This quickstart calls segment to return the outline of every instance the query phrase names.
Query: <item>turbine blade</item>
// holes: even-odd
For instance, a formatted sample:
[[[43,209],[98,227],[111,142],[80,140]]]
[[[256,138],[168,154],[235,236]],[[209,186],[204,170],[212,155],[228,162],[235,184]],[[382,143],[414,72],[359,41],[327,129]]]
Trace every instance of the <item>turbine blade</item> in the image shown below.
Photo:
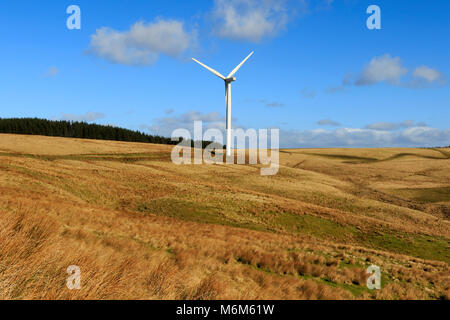
[[[248,59],[252,56],[254,52],[251,52],[235,69],[226,77],[228,78],[232,77]]]
[[[204,64],[193,58],[191,59],[193,60],[202,66],[207,69],[214,74],[220,78],[224,80],[225,80],[225,77],[221,74],[215,70],[209,67]]]

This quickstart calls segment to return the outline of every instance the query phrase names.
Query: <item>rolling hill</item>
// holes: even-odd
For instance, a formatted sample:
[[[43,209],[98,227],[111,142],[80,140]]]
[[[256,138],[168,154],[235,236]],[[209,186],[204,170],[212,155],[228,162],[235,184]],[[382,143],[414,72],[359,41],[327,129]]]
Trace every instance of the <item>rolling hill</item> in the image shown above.
[[[0,134],[0,299],[448,299],[450,295],[450,149],[280,149],[280,170],[276,176],[259,175],[260,165],[175,165],[170,161],[170,145],[6,134]],[[369,290],[366,286],[366,268],[372,264],[380,266],[382,275],[382,290]],[[82,290],[68,290],[66,268],[75,264],[81,268]]]

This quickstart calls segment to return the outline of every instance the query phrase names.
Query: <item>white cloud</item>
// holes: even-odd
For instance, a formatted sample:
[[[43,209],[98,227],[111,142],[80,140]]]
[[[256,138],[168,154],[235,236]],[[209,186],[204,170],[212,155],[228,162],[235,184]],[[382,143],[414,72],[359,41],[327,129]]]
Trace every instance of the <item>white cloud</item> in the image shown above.
[[[338,126],[342,125],[338,122],[330,119],[322,119],[324,120],[320,120],[316,123],[319,125],[324,126]]]
[[[285,104],[278,101],[274,101],[270,102],[269,100],[269,102],[265,100],[262,100],[260,101],[264,103],[266,107],[273,107],[275,108],[280,107],[284,107],[285,105]]]
[[[399,123],[393,122],[383,122],[383,121],[371,123],[366,126],[366,129],[379,130],[395,130],[401,128],[409,128],[415,125],[413,120],[406,120],[404,121]]]
[[[361,73],[355,83],[357,85],[369,85],[381,82],[386,82],[392,84],[400,84],[401,79],[408,71],[408,69],[402,66],[401,59],[398,57],[392,57],[388,54],[378,57],[374,57]]]
[[[329,87],[325,89],[325,92],[329,94],[332,94],[343,91],[346,88],[342,85],[339,85],[335,86]]]
[[[333,93],[344,90],[345,86],[352,85],[360,86],[369,85],[385,82],[393,85],[415,89],[420,88],[424,88],[436,83],[442,85],[448,84],[447,77],[441,72],[423,65],[414,69],[412,73],[409,73],[407,68],[403,66],[400,58],[386,54],[382,56],[372,58],[369,64],[365,66],[354,82],[351,75],[352,74],[347,74],[341,85],[336,86],[326,89],[326,93]],[[406,75],[406,79],[402,79]]]
[[[368,129],[340,128],[333,131],[320,129],[300,131],[294,130],[280,130],[280,146],[284,148],[290,148],[305,147],[312,148],[343,147],[425,147],[446,146],[450,144],[450,129],[439,129],[427,127],[413,127],[395,131],[385,131]]]
[[[97,112],[87,112],[87,113],[80,115],[62,113],[60,120],[72,121],[87,122],[92,122],[100,119],[105,118],[105,114]]]
[[[218,112],[210,112],[204,114],[198,111],[190,111],[185,113],[178,116],[166,117],[156,119],[153,124],[147,125],[141,125],[141,129],[146,130],[153,134],[170,137],[172,133],[175,129],[182,128],[189,130],[192,134],[193,130],[194,121],[202,121],[204,129],[215,128],[221,130],[225,130],[225,117],[221,116]],[[232,119],[234,123],[236,119]]]
[[[260,42],[263,38],[276,35],[285,28],[288,21],[287,11],[283,1],[271,0],[265,0],[261,1],[255,0],[215,0],[215,4],[212,15],[215,22],[215,31],[221,37],[236,40],[241,40],[253,42]]]
[[[414,120],[406,120],[400,123],[399,124],[400,127],[409,128],[409,127],[413,127],[414,125]],[[423,122],[419,122],[416,126],[423,126],[418,124],[423,124]]]
[[[441,73],[436,70],[435,70],[423,65],[424,66],[417,67],[414,71],[413,73],[414,77],[422,78],[429,82],[433,82],[437,80],[441,77]]]
[[[353,84],[353,79],[352,81],[353,74],[351,73],[347,73],[342,81],[340,85],[329,87],[326,89],[325,90],[326,93],[331,94],[338,92],[344,91],[346,86],[349,86]]]
[[[445,75],[439,71],[431,68],[424,65],[421,66],[416,68],[413,72],[414,81],[412,82],[412,86],[419,87],[424,86],[424,84],[428,84],[429,85],[434,83],[438,83],[442,85],[444,85],[447,83],[447,79]]]
[[[369,125],[364,128],[339,128],[332,130],[320,128],[312,130],[280,130],[280,148],[323,148],[356,147],[424,147],[446,146],[450,145],[450,129],[440,129],[429,127],[423,122],[416,122],[412,120],[407,120],[400,122],[377,122]],[[211,127],[221,130],[225,138],[225,117],[217,112],[204,113],[197,111],[189,111],[181,115],[159,118],[149,125],[141,125],[141,128],[152,134],[170,137],[175,129],[182,128],[189,130],[193,135],[193,121],[203,121],[203,132]],[[340,126],[339,122],[328,119],[319,120],[317,125]],[[238,125],[237,120],[233,118],[233,129],[241,128],[247,131],[248,127]]]
[[[412,120],[406,120],[399,123],[389,122],[377,122],[367,125],[366,128],[367,129],[387,131],[392,130],[396,130],[402,128],[409,128],[414,126],[419,127],[424,127],[427,125],[423,122],[418,122],[417,124]]]
[[[388,122],[375,122],[377,123],[373,123],[366,126],[367,129],[378,130],[393,130],[398,128],[398,125],[394,123]]]
[[[280,147],[285,148],[311,148],[366,147],[426,147],[445,146],[450,145],[450,129],[440,129],[428,127],[425,123],[421,122],[414,123],[411,119],[402,122],[396,123],[392,126],[387,125],[383,131],[380,125],[377,129],[365,128],[338,128],[334,130],[329,130],[321,128],[310,130],[280,130]],[[197,111],[190,111],[178,116],[167,117],[155,119],[154,123],[149,125],[142,125],[141,128],[153,134],[170,137],[172,133],[175,129],[181,128],[188,129],[193,135],[193,127],[194,121],[203,121],[203,132],[210,128],[215,128],[221,130],[225,138],[225,117],[216,112],[204,113]],[[319,121],[321,125],[340,125],[338,122],[328,119]],[[248,128],[239,125],[236,119],[233,119],[233,129],[241,128],[247,130]],[[382,122],[388,125],[389,122]]]
[[[174,57],[178,56],[190,47],[194,42],[196,37],[194,32],[189,33],[184,27],[183,22],[175,20],[170,20],[159,19],[151,23],[137,22],[127,31],[117,31],[107,27],[103,27],[97,30],[95,34],[91,35],[90,48],[88,52],[115,63],[130,65],[148,65],[156,62],[160,54],[165,54]]]
[[[53,66],[49,68],[46,74],[47,77],[52,77],[56,76],[59,72],[59,69],[57,67]]]
[[[313,90],[307,88],[303,88],[300,92],[303,97],[306,98],[314,98],[316,96],[316,92]]]
[[[274,101],[269,100],[265,99],[260,99],[255,101],[263,104],[264,106],[273,108],[284,107],[285,105],[285,104],[279,101],[274,100]],[[248,99],[247,101],[249,102],[253,102],[255,100]]]

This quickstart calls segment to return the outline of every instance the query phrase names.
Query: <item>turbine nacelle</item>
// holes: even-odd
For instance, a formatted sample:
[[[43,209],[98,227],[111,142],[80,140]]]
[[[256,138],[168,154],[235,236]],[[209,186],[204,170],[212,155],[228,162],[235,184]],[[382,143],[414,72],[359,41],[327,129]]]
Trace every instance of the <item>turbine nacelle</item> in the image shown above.
[[[236,81],[236,78],[234,77],[229,77],[231,78],[226,78],[225,81],[229,83]]]

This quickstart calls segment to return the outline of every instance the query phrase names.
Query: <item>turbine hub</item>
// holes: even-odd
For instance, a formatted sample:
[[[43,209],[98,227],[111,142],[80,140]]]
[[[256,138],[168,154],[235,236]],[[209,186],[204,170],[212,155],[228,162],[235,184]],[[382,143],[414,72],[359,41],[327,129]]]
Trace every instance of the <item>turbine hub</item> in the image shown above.
[[[224,80],[230,83],[236,81],[236,78],[234,77],[229,77],[231,78],[226,78],[228,79]]]

